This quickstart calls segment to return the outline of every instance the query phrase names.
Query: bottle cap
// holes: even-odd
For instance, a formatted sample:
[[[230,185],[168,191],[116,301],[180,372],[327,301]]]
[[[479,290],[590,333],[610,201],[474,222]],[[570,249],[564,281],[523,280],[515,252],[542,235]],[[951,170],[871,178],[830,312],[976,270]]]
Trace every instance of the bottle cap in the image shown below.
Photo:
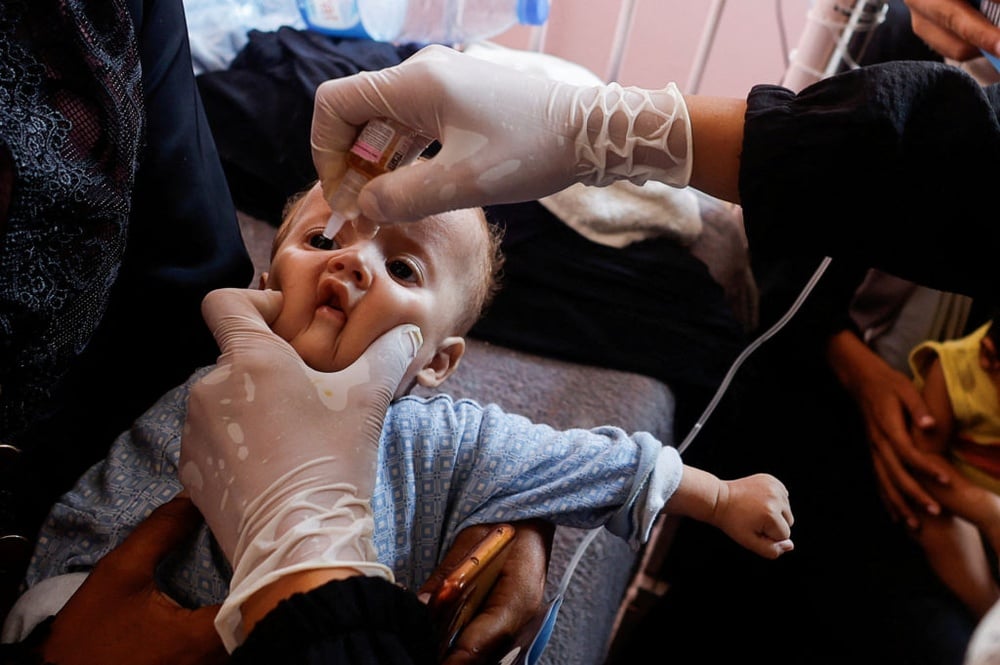
[[[517,10],[519,24],[528,25],[543,25],[549,16],[549,0],[519,0]]]

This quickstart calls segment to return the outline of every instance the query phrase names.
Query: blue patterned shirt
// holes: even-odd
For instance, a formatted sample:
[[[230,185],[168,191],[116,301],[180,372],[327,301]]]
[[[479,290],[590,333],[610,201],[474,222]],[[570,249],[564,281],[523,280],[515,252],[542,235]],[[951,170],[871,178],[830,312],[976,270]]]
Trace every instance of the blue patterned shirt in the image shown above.
[[[504,411],[497,406],[441,395],[428,398],[405,396],[391,404],[382,430],[377,478],[372,502],[378,560],[393,569],[399,583],[415,589],[427,579],[459,531],[474,524],[545,518],[557,524],[579,528],[605,527],[637,548],[645,539],[654,518],[679,483],[683,467],[676,451],[643,431],[630,436],[617,427],[559,430]],[[177,468],[190,384],[208,370],[203,367],[185,383],[166,394],[115,441],[107,458],[91,468],[55,506],[45,522],[28,573],[28,586],[55,575],[89,570],[157,507],[174,497],[181,489]],[[230,568],[204,525],[192,546],[173,556],[160,571],[163,589],[185,605],[196,606],[221,602],[227,593]]]

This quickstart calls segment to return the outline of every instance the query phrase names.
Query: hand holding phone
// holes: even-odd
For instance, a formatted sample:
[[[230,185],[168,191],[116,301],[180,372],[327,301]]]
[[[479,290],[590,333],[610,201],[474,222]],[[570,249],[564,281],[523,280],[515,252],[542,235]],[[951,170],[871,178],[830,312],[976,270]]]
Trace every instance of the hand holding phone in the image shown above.
[[[458,563],[432,592],[428,604],[434,623],[439,634],[439,657],[443,657],[452,646],[457,636],[479,609],[498,578],[516,532],[512,524],[500,524],[494,526]]]

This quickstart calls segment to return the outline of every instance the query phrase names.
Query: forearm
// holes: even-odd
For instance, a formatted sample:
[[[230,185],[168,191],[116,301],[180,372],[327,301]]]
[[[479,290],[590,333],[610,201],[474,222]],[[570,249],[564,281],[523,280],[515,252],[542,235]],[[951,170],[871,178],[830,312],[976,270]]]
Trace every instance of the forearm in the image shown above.
[[[865,368],[870,366],[873,361],[882,362],[875,352],[869,347],[851,330],[846,329],[835,333],[828,339],[826,347],[826,356],[828,364],[840,384],[852,394],[856,392],[856,384],[865,381]]]
[[[694,95],[685,97],[691,123],[693,160],[690,184],[696,189],[731,202],[740,203],[738,186],[740,157],[743,139],[743,126],[746,109],[746,101],[742,99],[717,98]]]
[[[684,516],[707,523],[713,523],[716,509],[723,501],[728,489],[726,484],[713,474],[690,466],[684,465],[682,480],[666,505],[666,510],[671,514]]]
[[[984,535],[994,548],[1000,545],[1000,495],[978,485],[960,473],[953,473],[948,485],[928,483],[927,488],[931,495],[948,510],[973,523]]]

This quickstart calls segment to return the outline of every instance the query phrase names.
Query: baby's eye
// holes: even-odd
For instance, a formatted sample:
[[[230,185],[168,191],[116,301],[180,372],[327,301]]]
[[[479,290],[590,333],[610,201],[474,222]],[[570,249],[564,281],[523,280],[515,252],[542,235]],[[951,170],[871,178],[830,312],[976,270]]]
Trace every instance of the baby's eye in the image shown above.
[[[337,249],[340,245],[336,242],[336,238],[331,239],[326,237],[322,234],[322,230],[317,230],[308,235],[308,241],[311,246],[318,249],[327,250]]]
[[[392,276],[401,281],[415,283],[419,282],[420,276],[418,268],[414,265],[412,261],[407,259],[391,259],[386,262],[386,269]]]

